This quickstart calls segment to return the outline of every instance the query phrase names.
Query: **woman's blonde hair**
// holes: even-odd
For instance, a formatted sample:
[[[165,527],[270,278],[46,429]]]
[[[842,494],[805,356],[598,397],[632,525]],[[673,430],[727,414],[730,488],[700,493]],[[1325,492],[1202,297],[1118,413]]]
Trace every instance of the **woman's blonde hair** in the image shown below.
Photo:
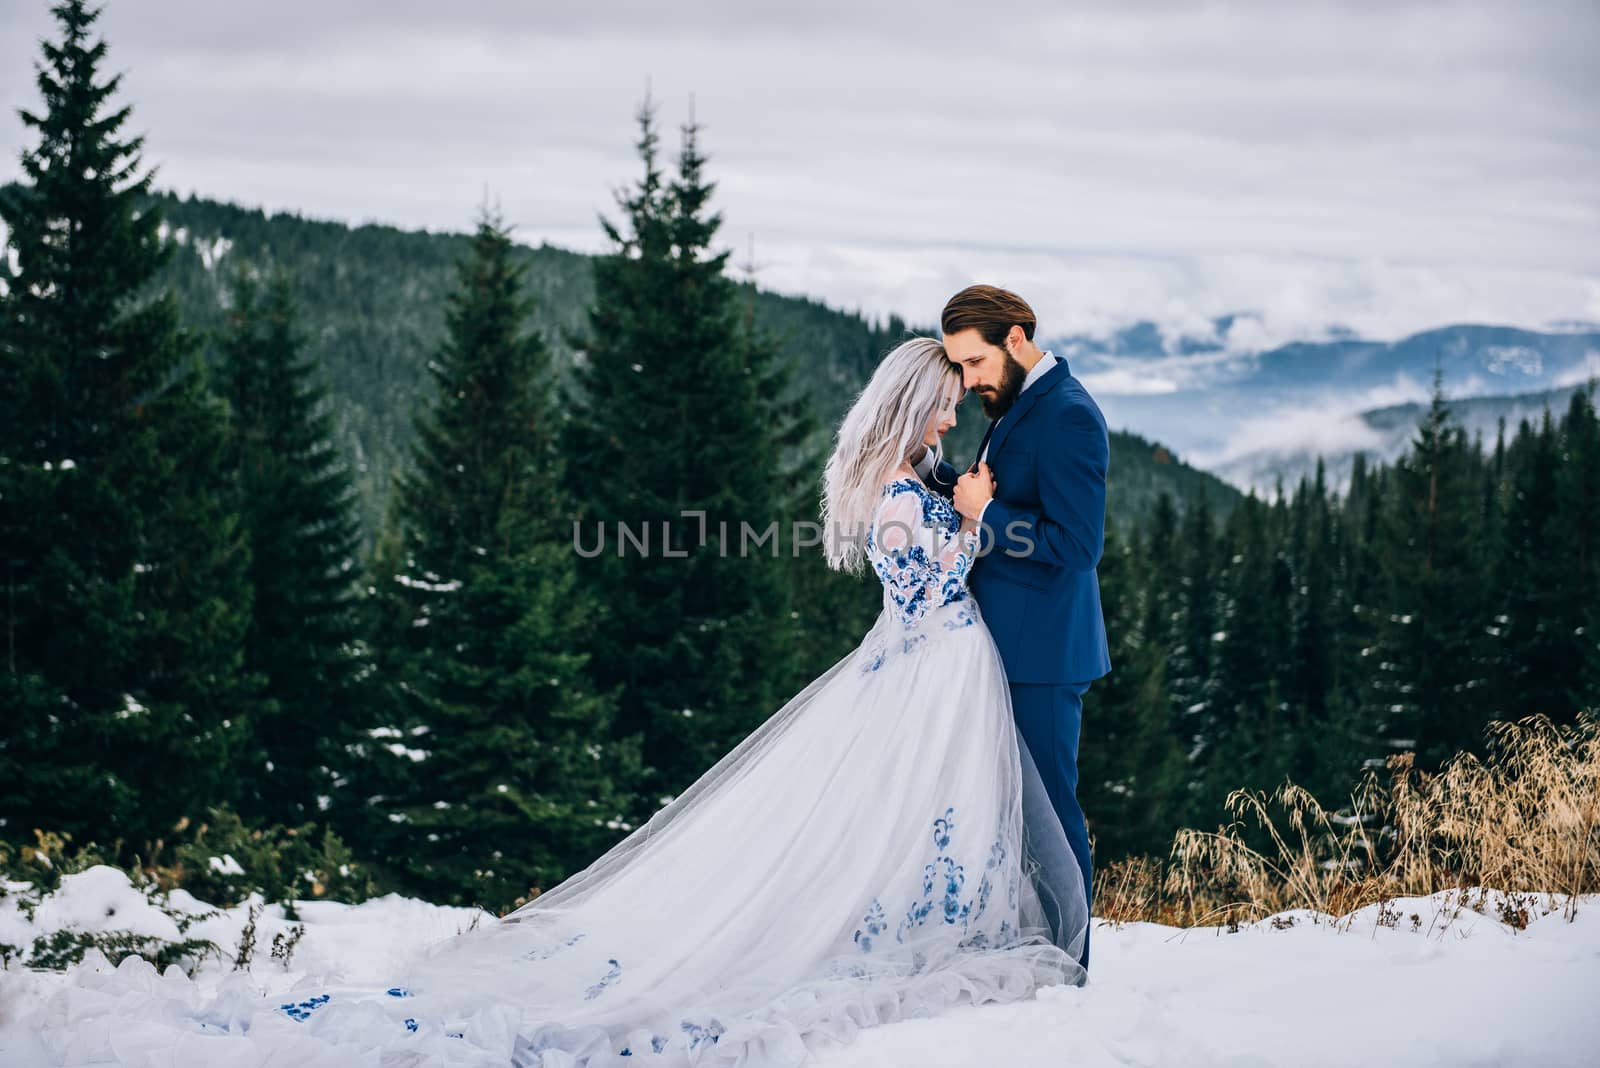
[[[940,341],[918,336],[898,345],[884,357],[842,421],[835,437],[835,446],[825,466],[822,520],[827,563],[834,570],[858,571],[865,560],[864,535],[871,522],[884,485],[921,442],[930,418],[953,396],[958,401],[961,393],[961,371],[948,360]],[[935,464],[943,456],[939,444],[932,447]]]

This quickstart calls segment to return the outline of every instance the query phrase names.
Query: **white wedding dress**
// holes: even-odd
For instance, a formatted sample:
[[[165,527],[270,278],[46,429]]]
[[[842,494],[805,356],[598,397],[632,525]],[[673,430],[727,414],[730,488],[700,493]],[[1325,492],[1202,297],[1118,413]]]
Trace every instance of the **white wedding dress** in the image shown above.
[[[136,983],[115,971],[78,977],[51,1005],[50,1042],[62,1058],[118,1057],[124,1063],[350,1065],[798,1065],[870,1025],[933,1014],[955,1004],[1017,1000],[1045,985],[1082,983],[1078,957],[1088,920],[1081,875],[1013,723],[1002,663],[965,581],[976,545],[946,500],[908,477],[886,484],[866,545],[885,592],[883,612],[859,646],[793,698],[686,791],[583,871],[501,920],[438,944],[384,992],[298,987],[292,999],[200,998],[175,976]]]

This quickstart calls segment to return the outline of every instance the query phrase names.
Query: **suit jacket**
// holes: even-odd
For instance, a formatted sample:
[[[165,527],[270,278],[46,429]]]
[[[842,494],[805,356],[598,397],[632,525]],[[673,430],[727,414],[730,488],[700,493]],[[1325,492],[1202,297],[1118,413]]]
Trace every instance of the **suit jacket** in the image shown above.
[[[995,428],[989,441],[988,461],[997,482],[997,495],[984,510],[980,554],[969,576],[969,586],[997,643],[1010,683],[1082,683],[1106,675],[1110,667],[1096,568],[1103,552],[1109,440],[1103,413],[1059,356],[1056,365],[1021,393]],[[952,495],[958,472],[943,461],[930,475],[930,486],[946,496]]]

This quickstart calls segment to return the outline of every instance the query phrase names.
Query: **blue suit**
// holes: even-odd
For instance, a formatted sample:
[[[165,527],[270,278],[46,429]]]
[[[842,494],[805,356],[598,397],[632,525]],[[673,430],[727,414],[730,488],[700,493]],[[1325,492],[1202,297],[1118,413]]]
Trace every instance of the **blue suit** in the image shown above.
[[[1109,441],[1103,414],[1062,358],[1021,393],[988,436],[988,459],[997,484],[996,496],[984,510],[980,558],[974,565],[968,583],[994,638],[1008,676],[1018,731],[1032,756],[1078,863],[1092,904],[1092,868],[1085,817],[1076,798],[1078,748],[1084,692],[1111,668],[1095,570],[1103,550]],[[958,473],[942,461],[928,478],[930,487],[951,496]],[[1088,968],[1087,936],[1081,962]]]

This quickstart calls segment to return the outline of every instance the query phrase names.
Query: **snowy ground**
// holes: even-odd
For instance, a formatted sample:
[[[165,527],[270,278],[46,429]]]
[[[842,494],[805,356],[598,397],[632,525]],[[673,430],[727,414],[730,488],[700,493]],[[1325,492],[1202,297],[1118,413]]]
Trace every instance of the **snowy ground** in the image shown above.
[[[852,1046],[818,1060],[818,1068],[879,1068],[890,1065],[1015,1067],[1075,1065],[1588,1065],[1600,1062],[1600,896],[1580,900],[1575,923],[1560,914],[1536,915],[1523,931],[1459,906],[1449,894],[1370,908],[1335,924],[1301,912],[1230,933],[1220,929],[1179,930],[1152,924],[1096,925],[1090,984],[1085,988],[1047,988],[1035,1001],[956,1010],[944,1016],[867,1030]],[[274,935],[291,929],[280,909],[264,910],[257,924],[256,951],[246,980],[265,997],[277,997],[308,976],[381,986],[411,952],[487,916],[392,896],[353,906],[314,901],[299,907],[306,930],[287,966],[269,956]],[[163,913],[113,869],[98,868],[70,877],[27,918],[14,891],[0,901],[0,944],[28,946],[38,935],[69,927],[179,937],[173,914],[200,916],[185,934],[217,942],[229,959],[205,964],[197,980],[208,993],[229,978],[246,917],[244,906],[216,914],[180,891]],[[107,967],[91,958],[68,973],[38,972],[15,965],[0,973],[0,1064],[15,1068],[52,1063],[45,1040],[50,1024],[50,997],[87,969]]]

